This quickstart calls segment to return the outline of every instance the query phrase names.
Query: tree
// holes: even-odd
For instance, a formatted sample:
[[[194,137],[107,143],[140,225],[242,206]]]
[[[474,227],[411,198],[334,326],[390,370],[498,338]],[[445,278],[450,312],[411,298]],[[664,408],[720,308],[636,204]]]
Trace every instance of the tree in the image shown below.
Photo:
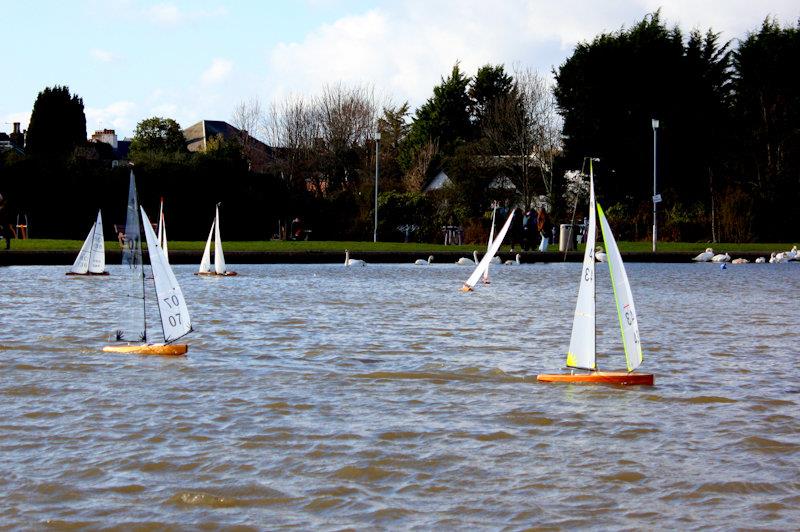
[[[169,118],[153,117],[139,121],[136,127],[130,148],[130,155],[133,160],[148,155],[167,155],[187,153],[185,137],[179,125],[175,120]]]
[[[63,158],[71,155],[75,147],[85,144],[87,137],[83,100],[79,96],[70,94],[68,86],[55,86],[46,88],[39,93],[33,107],[27,134],[27,150],[33,157],[56,158]]]
[[[232,121],[232,125],[240,131],[239,143],[245,156],[249,161],[253,161],[258,156],[252,148],[252,144],[251,140],[256,132],[262,120],[261,102],[257,98],[253,98],[248,101],[243,101],[236,105],[233,112]]]
[[[399,106],[384,107],[382,117],[378,119],[378,131],[381,135],[380,146],[380,170],[381,190],[395,190],[406,189],[408,184],[404,179],[404,173],[399,160],[402,145],[409,132],[410,124],[406,121],[409,114],[409,104],[406,102]],[[419,191],[419,187],[412,184],[408,191],[414,192]]]
[[[755,228],[756,233],[764,236],[768,234],[781,239],[792,238],[795,233],[792,224],[786,224],[785,213],[794,211],[800,198],[800,112],[800,76],[797,71],[797,61],[800,56],[800,23],[795,27],[782,28],[774,21],[767,18],[757,32],[750,33],[740,45],[734,56],[735,70],[734,86],[735,118],[742,143],[739,159],[745,186],[754,192],[757,200],[754,209],[759,215]]]
[[[434,88],[434,94],[416,111],[408,138],[408,142],[405,149],[408,153],[413,153],[423,146],[430,142],[437,144],[444,155],[451,155],[459,145],[474,137],[470,113],[471,102],[467,90],[471,80],[461,72],[459,64],[456,63],[447,79],[443,78],[441,84]]]
[[[503,65],[487,65],[479,68],[469,87],[468,94],[472,101],[470,107],[472,116],[479,130],[484,119],[492,110],[495,103],[509,96],[514,88],[514,78],[506,74]]]

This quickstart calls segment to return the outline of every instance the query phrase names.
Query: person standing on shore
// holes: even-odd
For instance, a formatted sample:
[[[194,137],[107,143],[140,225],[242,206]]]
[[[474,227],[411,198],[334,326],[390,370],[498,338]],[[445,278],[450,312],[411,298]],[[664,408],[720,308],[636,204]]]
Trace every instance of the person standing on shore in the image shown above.
[[[13,235],[11,228],[10,215],[7,204],[3,196],[0,193],[0,232],[5,240],[5,249],[10,250],[10,242]]]

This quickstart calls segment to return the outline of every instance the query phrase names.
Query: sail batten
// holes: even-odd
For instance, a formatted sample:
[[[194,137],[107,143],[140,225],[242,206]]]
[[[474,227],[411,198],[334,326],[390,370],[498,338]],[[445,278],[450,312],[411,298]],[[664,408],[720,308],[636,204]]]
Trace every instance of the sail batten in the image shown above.
[[[472,274],[464,284],[464,285],[470,289],[474,287],[485,271],[487,270],[492,259],[497,252],[509,228],[515,212],[513,209],[508,218],[489,248],[487,252],[481,260]]]
[[[619,250],[612,232],[600,204],[597,205],[603,238],[605,245],[612,285],[626,360],[628,372],[635,370],[643,362],[643,357],[634,302],[627,275]]]
[[[590,160],[590,181],[589,226],[581,272],[581,277],[575,310],[569,348],[567,352],[567,367],[591,370],[596,370],[595,302],[595,245],[596,237],[595,204],[592,164]]]

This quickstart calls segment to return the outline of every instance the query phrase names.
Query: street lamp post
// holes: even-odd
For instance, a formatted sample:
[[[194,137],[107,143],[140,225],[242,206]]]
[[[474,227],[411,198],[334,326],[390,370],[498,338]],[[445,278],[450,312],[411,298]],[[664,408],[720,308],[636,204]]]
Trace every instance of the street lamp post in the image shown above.
[[[378,188],[379,166],[379,146],[381,135],[378,131],[375,136],[375,148],[376,158],[375,173],[374,196],[374,223],[373,242],[377,242],[378,214]]]
[[[657,132],[659,125],[659,120],[655,119],[652,119],[653,139],[653,219],[652,242],[652,251],[656,253],[657,243],[657,204],[661,199],[657,193],[656,189],[657,161],[656,143],[657,137]]]

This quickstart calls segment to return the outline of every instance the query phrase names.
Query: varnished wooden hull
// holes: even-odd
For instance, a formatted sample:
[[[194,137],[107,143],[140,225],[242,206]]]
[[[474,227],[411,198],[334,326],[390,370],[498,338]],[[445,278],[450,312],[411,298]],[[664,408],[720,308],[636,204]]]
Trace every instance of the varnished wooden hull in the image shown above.
[[[654,377],[652,374],[638,373],[630,373],[621,371],[617,372],[598,372],[567,374],[541,374],[537,375],[537,380],[544,382],[577,383],[611,384],[620,385],[654,385]]]
[[[188,344],[141,344],[139,345],[113,345],[103,347],[103,352],[149,355],[174,356],[180,356],[185,355],[188,351]]]

